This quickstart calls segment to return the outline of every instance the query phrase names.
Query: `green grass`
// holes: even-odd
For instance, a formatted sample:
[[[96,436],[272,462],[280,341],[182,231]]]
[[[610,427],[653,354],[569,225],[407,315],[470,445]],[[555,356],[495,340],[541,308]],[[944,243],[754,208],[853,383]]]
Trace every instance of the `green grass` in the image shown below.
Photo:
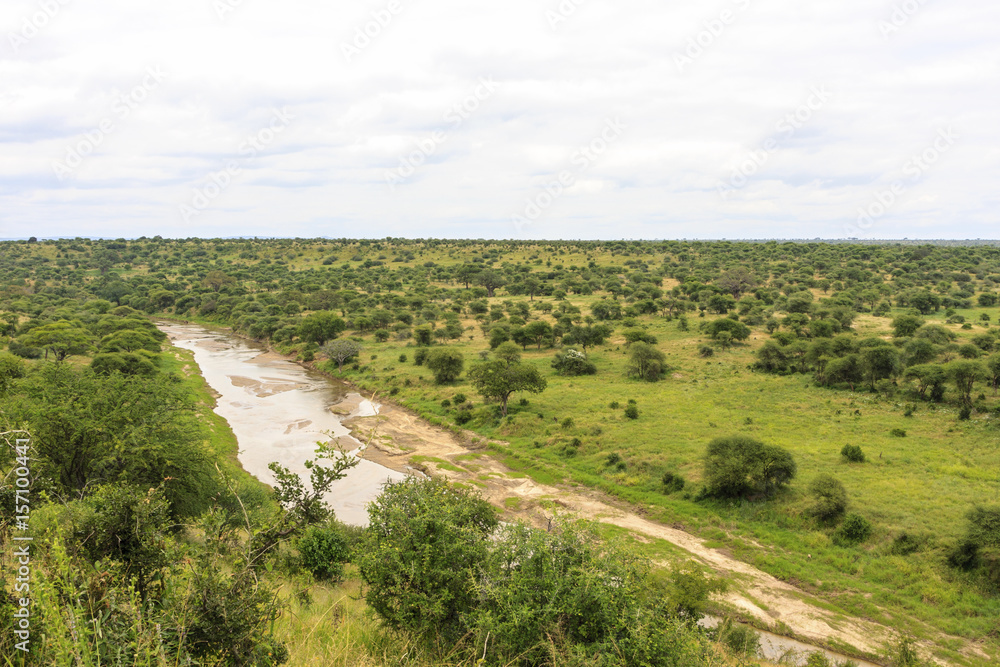
[[[477,435],[505,443],[489,445],[495,456],[513,470],[545,484],[572,482],[602,490],[649,509],[649,518],[681,525],[775,576],[824,597],[835,611],[874,619],[919,635],[931,628],[972,639],[986,638],[995,628],[1000,602],[944,566],[945,551],[964,531],[964,514],[977,503],[1000,501],[1000,450],[995,445],[999,425],[992,415],[959,423],[955,406],[920,403],[903,393],[890,399],[874,394],[816,387],[808,376],[777,377],[750,371],[754,351],[768,336],[757,331],[748,343],[704,361],[695,351],[705,340],[695,332],[700,318],[691,317],[692,332],[679,332],[675,323],[643,318],[673,367],[669,377],[655,384],[625,378],[625,344],[619,337],[589,354],[599,371],[597,377],[565,378],[553,375],[549,363],[554,351],[526,349],[523,360],[536,365],[550,383],[544,394],[514,396],[510,416],[499,423],[470,422]],[[694,502],[690,497],[698,488],[704,449],[710,439],[739,432],[786,448],[794,454],[800,473],[782,497],[770,502],[728,501]],[[434,420],[451,421],[440,400],[465,392],[476,405],[482,404],[472,387],[462,380],[447,386],[435,386],[427,370],[412,363],[413,348],[401,343],[368,341],[360,360],[362,371],[345,371],[346,379],[371,389],[399,388],[395,400]],[[876,533],[867,543],[851,548],[833,545],[829,530],[804,517],[808,482],[821,473],[830,473],[846,485],[851,508],[875,523]],[[903,557],[888,555],[892,539],[903,532],[929,538],[922,551]],[[888,318],[861,317],[856,328],[860,335],[887,335]],[[686,492],[663,495],[660,479],[666,471],[683,474],[688,483]],[[487,345],[479,331],[457,344],[470,363]],[[866,464],[846,464],[839,454],[845,444],[859,444],[869,458]],[[634,398],[641,412],[638,420],[625,419],[622,408]],[[627,466],[620,471],[605,465],[608,454],[617,453]],[[568,455],[565,446],[574,436],[582,442],[574,455]],[[919,403],[912,417],[903,415],[906,403]],[[971,332],[947,325],[963,337],[980,332],[978,324]],[[907,438],[892,437],[893,428],[906,430]],[[395,359],[405,350],[412,361],[400,363]],[[569,429],[560,425],[567,416],[574,421]],[[990,394],[986,405],[999,405]],[[999,309],[989,309],[995,322]]]

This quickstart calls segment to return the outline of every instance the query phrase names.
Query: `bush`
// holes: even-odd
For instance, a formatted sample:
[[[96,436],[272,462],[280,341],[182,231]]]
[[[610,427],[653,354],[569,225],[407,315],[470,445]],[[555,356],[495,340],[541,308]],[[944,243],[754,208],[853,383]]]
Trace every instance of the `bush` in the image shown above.
[[[398,360],[401,364],[407,362],[408,358],[406,354],[404,353],[399,355]]]
[[[662,484],[664,488],[664,493],[668,494],[678,492],[684,489],[686,482],[684,477],[677,473],[669,472],[665,472],[662,477]]]
[[[563,351],[556,354],[551,364],[559,375],[568,376],[596,375],[597,371],[596,365],[589,361],[584,354],[572,348],[568,348]]]
[[[466,402],[467,396],[463,393],[458,393],[453,396],[453,401],[455,405],[460,405]]]
[[[866,462],[866,457],[860,446],[847,444],[842,448],[841,453],[842,458],[850,462],[858,463],[862,463]]]
[[[736,622],[727,616],[717,627],[714,631],[715,640],[724,645],[734,654],[751,658],[756,658],[760,652],[760,635],[749,626]]]
[[[873,531],[873,526],[868,520],[857,514],[848,514],[845,518],[843,523],[834,534],[834,542],[843,545],[856,544],[866,541],[871,535]]]
[[[893,437],[903,438],[907,436],[907,432],[903,429],[895,428],[890,431],[890,436]]]
[[[714,354],[714,348],[708,345],[703,345],[698,348],[699,355],[704,358],[711,358]]]
[[[414,364],[417,366],[422,366],[427,358],[428,351],[422,348],[417,350],[414,354]]]
[[[336,525],[317,525],[308,527],[299,539],[298,548],[300,559],[303,566],[312,573],[316,580],[321,581],[331,580],[335,582],[341,581],[343,577],[344,565],[349,559],[348,541]]]
[[[736,497],[754,495],[769,495],[784,487],[796,475],[796,465],[791,454],[780,447],[765,444],[743,435],[716,438],[708,444],[704,465],[704,476],[707,494],[722,497]]]
[[[625,408],[624,412],[624,416],[629,419],[636,420],[639,416],[639,412],[637,406],[634,404],[630,404]]]
[[[366,584],[365,601],[390,627],[405,630],[429,642],[439,639],[452,644],[465,634],[464,617],[480,604],[473,574],[486,558],[490,538],[498,524],[496,510],[475,493],[452,486],[441,480],[409,480],[387,486],[377,500],[368,505],[369,525],[361,552],[356,558],[362,578]]]
[[[847,493],[841,482],[828,474],[819,474],[810,485],[809,491],[816,501],[809,509],[809,513],[825,523],[834,521],[844,514],[847,504]]]
[[[438,348],[431,351],[426,358],[426,365],[433,373],[437,384],[444,384],[456,380],[461,373],[464,367],[464,356],[460,351],[447,348]]]

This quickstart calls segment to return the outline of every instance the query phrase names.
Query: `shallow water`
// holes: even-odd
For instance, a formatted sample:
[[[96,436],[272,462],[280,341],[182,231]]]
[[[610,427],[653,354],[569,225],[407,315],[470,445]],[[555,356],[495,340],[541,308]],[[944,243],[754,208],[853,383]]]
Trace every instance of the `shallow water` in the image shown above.
[[[826,655],[832,665],[841,665],[849,661],[861,667],[879,667],[874,663],[855,658],[850,658],[841,654],[802,643],[796,640],[753,628],[760,638],[760,657],[769,661],[789,665],[804,666],[811,653],[820,652]],[[722,621],[717,617],[707,616],[698,623],[704,627],[714,628]]]
[[[333,441],[347,451],[355,452],[362,446],[340,422],[350,417],[375,415],[378,407],[346,387],[238,337],[194,325],[161,322],[157,325],[168,335],[175,346],[192,351],[202,374],[208,383],[218,394],[216,412],[227,420],[239,443],[239,460],[248,472],[268,484],[273,484],[274,478],[267,465],[275,461],[307,480],[309,476],[304,462],[314,458],[317,441]],[[386,480],[399,481],[407,476],[362,458],[345,478],[335,483],[326,499],[340,520],[353,525],[367,525],[366,504],[378,496]],[[352,409],[346,417],[335,414],[329,408],[340,403]]]

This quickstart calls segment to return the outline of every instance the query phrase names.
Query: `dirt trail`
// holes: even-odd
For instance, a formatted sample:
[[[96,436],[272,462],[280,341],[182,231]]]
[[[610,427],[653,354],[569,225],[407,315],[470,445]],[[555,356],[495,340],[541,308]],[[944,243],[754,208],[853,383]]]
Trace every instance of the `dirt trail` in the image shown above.
[[[504,510],[506,514],[544,527],[553,516],[553,506],[559,506],[559,511],[614,525],[643,536],[665,540],[681,548],[722,575],[738,578],[740,591],[727,593],[722,599],[762,626],[773,629],[780,623],[798,638],[817,645],[848,645],[870,655],[879,653],[897,634],[889,628],[871,621],[847,617],[820,607],[821,600],[746,563],[736,560],[719,550],[706,547],[704,541],[686,532],[646,520],[633,512],[614,506],[612,500],[593,490],[560,488],[540,484],[515,474],[487,453],[485,443],[471,444],[463,442],[449,431],[434,426],[398,406],[383,404],[377,417],[354,418],[345,422],[361,442],[368,442],[377,419],[377,430],[364,457],[401,472],[412,467],[459,482],[474,483],[489,501]],[[969,655],[981,659],[988,657],[967,644]]]

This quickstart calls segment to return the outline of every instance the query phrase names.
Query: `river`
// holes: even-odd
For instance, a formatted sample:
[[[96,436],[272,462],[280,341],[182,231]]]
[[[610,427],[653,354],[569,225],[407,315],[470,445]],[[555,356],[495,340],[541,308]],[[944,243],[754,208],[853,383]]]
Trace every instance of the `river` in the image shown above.
[[[215,411],[227,420],[239,443],[239,459],[246,471],[269,484],[275,481],[267,465],[275,461],[308,479],[305,461],[313,458],[317,441],[336,440],[344,449],[354,453],[362,446],[341,422],[352,417],[376,415],[379,406],[351,391],[349,387],[270,352],[264,347],[235,336],[196,325],[161,322],[157,325],[168,335],[173,345],[193,352],[195,361],[208,384],[218,395]],[[365,505],[377,496],[385,482],[405,479],[406,475],[361,458],[358,465],[333,487],[326,499],[342,522],[357,525],[368,525]],[[757,630],[761,640],[761,657],[786,664],[803,665],[809,653],[820,649],[774,634]],[[823,650],[834,665],[848,661],[846,656]],[[702,623],[712,628],[719,620],[708,616]],[[872,663],[854,659],[858,667],[877,667]],[[346,414],[341,415],[331,411],[335,407]]]
[[[174,346],[191,351],[203,377],[218,396],[215,411],[227,420],[239,443],[239,460],[246,471],[268,484],[275,483],[267,464],[275,461],[308,481],[307,460],[314,458],[317,441],[334,441],[353,455],[362,446],[342,423],[346,418],[376,414],[378,407],[349,388],[241,338],[195,325],[160,322],[157,326],[168,335]],[[366,504],[378,496],[385,482],[405,479],[405,475],[362,458],[345,478],[336,482],[325,498],[341,521],[355,525],[367,525]],[[330,409],[336,406],[348,414],[338,415]]]

